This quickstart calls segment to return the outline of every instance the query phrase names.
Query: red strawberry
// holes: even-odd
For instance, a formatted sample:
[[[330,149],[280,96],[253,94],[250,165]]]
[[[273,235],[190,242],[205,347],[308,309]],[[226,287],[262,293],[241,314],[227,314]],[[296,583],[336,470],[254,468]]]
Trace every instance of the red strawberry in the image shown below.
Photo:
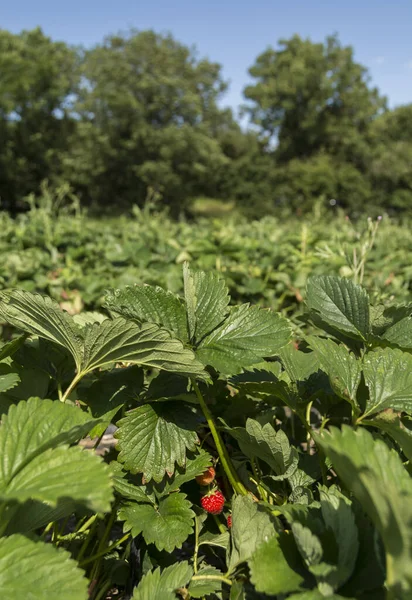
[[[215,515],[220,514],[223,510],[225,502],[225,498],[220,490],[214,490],[201,498],[201,504],[204,510],[210,513]]]
[[[227,518],[227,527],[230,529],[232,526],[232,517],[230,514]]]
[[[213,467],[209,467],[200,475],[196,476],[196,480],[198,484],[204,486],[209,484],[214,480],[215,476],[215,470]]]

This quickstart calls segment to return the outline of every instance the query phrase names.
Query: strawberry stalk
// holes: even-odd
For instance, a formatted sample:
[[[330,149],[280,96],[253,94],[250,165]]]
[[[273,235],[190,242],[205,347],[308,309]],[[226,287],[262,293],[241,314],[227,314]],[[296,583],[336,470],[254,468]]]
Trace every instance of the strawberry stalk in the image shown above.
[[[234,491],[242,495],[248,495],[248,492],[240,480],[231,460],[226,447],[224,444],[210,411],[195,380],[192,378],[192,385],[197,397],[203,413],[213,437],[218,453],[222,465],[228,479],[232,486]]]

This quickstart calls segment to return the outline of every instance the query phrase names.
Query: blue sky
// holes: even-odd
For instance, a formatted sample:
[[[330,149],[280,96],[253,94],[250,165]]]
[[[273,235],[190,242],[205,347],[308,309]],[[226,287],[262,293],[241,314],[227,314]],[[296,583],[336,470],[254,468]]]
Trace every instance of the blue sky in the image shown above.
[[[236,109],[242,101],[242,90],[249,80],[247,70],[253,63],[257,55],[270,45],[275,46],[279,38],[287,38],[296,33],[320,42],[329,34],[338,33],[342,44],[354,46],[356,59],[369,69],[374,84],[388,97],[390,106],[412,102],[412,0],[395,0],[391,3],[387,0],[284,0],[143,0],[69,0],[64,2],[53,0],[0,0],[0,27],[15,32],[39,26],[54,39],[89,46],[96,44],[106,35],[133,28],[142,29],[150,28],[160,32],[170,32],[180,41],[188,45],[195,45],[200,55],[222,64],[224,77],[230,81],[230,87],[223,103]]]

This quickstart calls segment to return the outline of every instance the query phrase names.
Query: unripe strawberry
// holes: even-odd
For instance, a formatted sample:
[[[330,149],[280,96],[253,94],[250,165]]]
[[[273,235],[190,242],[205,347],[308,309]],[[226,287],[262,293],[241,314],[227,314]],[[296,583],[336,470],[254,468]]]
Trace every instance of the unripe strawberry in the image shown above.
[[[230,514],[227,518],[227,527],[230,529],[232,526],[232,517]]]
[[[201,504],[204,510],[210,513],[215,515],[220,514],[223,510],[225,502],[225,498],[220,490],[214,490],[201,498]]]
[[[215,476],[215,470],[213,467],[209,467],[200,475],[196,476],[196,480],[198,484],[204,486],[209,484],[214,480]]]

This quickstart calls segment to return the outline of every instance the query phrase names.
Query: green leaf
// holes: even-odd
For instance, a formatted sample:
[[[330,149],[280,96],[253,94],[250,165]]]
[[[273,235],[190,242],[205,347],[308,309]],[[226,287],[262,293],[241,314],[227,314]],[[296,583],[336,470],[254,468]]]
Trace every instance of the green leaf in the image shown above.
[[[301,561],[292,537],[282,533],[280,536],[272,537],[268,540],[261,543],[249,559],[248,563],[251,573],[251,580],[258,592],[276,596],[279,594],[284,594],[301,590],[305,580],[301,574],[302,568]]]
[[[174,294],[160,287],[146,286],[148,285],[139,286],[135,285],[113,290],[107,293],[105,299],[105,307],[109,309],[111,313],[122,317],[140,322],[146,322],[155,323],[170,331],[179,339],[184,342],[188,341],[188,336],[185,307],[181,300]]]
[[[144,575],[141,581],[135,590],[133,595],[132,600],[176,600],[176,596],[175,591],[186,586],[193,574],[193,568],[185,561],[170,566],[162,571],[158,567],[155,571],[151,571]]]
[[[50,379],[48,374],[37,369],[23,367],[17,364],[13,361],[9,367],[5,363],[0,364],[0,373],[15,372],[20,380],[6,392],[0,393],[0,405],[5,401],[9,400],[9,404],[16,403],[20,400],[25,400],[33,395],[41,398],[45,398],[49,389]]]
[[[191,508],[191,503],[186,499],[186,495],[181,493],[174,493],[160,500],[158,506],[147,503],[129,503],[120,508],[118,515],[119,519],[124,521],[124,531],[131,531],[134,537],[142,533],[147,544],[154,543],[158,549],[171,552],[176,548],[181,548],[183,543],[193,531],[195,514]]]
[[[248,496],[235,496],[232,502],[232,520],[230,554],[228,562],[227,560],[228,573],[232,573],[240,563],[247,561],[253,554],[260,544],[276,534],[275,523],[265,510],[255,502]]]
[[[0,487],[8,484],[24,465],[49,448],[64,444],[73,443],[85,436],[95,423],[89,416],[76,407],[49,400],[44,400],[37,398],[32,398],[27,401],[22,401],[15,405],[10,407],[8,415],[3,417],[0,429],[0,455],[5,458],[0,463]]]
[[[268,464],[274,471],[278,479],[284,479],[292,475],[296,469],[298,464],[298,458],[297,451],[289,445],[289,441],[285,433],[280,429],[277,433],[269,422],[262,426],[258,421],[248,418],[246,422],[246,428],[228,428],[228,432],[237,440],[243,453],[250,458],[259,458]]]
[[[392,421],[385,420],[377,415],[377,418],[373,419],[363,420],[361,425],[375,427],[383,431],[391,437],[398,445],[409,461],[412,461],[412,433],[410,430],[403,426],[399,418],[397,417]]]
[[[116,433],[120,453],[118,457],[119,461],[125,463],[126,468],[133,473],[142,473],[146,481],[153,479],[157,482],[161,482],[166,472],[170,477],[174,472],[176,463],[181,466],[185,465],[186,455],[186,450],[194,451],[198,441],[196,430],[198,424],[197,417],[189,406],[176,402],[170,402],[146,404],[131,411],[122,419],[118,423],[119,428]]]
[[[243,582],[237,581],[233,581],[230,592],[230,599],[228,600],[246,600],[245,592],[243,584]]]
[[[17,351],[24,343],[27,337],[27,334],[23,334],[9,342],[1,345],[0,348],[0,361],[4,360],[4,359],[14,355]]]
[[[356,397],[357,390],[361,379],[361,361],[356,359],[355,355],[347,350],[345,346],[337,344],[330,339],[323,339],[315,336],[311,336],[307,339],[318,360],[322,369],[329,377],[332,387],[336,394],[345,400],[349,401],[353,406],[357,406]]]
[[[344,425],[341,431],[335,428],[316,436],[316,441],[331,459],[335,470],[343,482],[359,501],[381,535],[385,547],[387,575],[386,584],[394,596],[404,597],[405,593],[412,593],[412,573],[410,567],[412,559],[412,480],[404,467],[396,451],[392,450],[381,440],[375,440],[367,430],[361,428],[355,431]]]
[[[327,596],[316,589],[314,590],[308,591],[300,593],[294,594],[288,597],[288,600],[325,600],[325,596],[330,600],[357,600],[354,598],[346,596],[344,597],[340,595],[334,594],[328,594]],[[371,597],[370,600],[374,600]],[[364,599],[367,600],[367,598]]]
[[[412,347],[412,316],[407,316],[396,323],[386,330],[382,336],[383,339],[401,348],[410,350]],[[409,306],[409,312],[411,312],[411,308]]]
[[[97,511],[108,511],[112,498],[110,478],[108,468],[100,458],[77,447],[68,448],[68,444],[76,442],[88,432],[96,421],[90,421],[89,416],[75,407],[57,402],[33,398],[10,407],[8,415],[4,416],[0,430],[0,455],[4,458],[0,463],[0,496],[8,500],[16,500],[21,503],[31,499],[42,501],[55,506],[68,500],[83,504]]]
[[[332,577],[327,578],[327,582],[332,587],[334,591],[340,588],[351,576],[354,570],[358,554],[359,546],[358,533],[354,514],[351,507],[351,502],[334,486],[327,488],[322,486],[319,488],[322,516],[327,529],[333,532],[338,547],[337,568]]]
[[[224,323],[203,339],[196,352],[198,358],[206,365],[210,365],[222,373],[231,374],[239,372],[243,368],[261,362],[263,358],[273,356],[290,340],[290,326],[286,320],[273,312],[246,304],[241,306],[233,307]]]
[[[76,511],[77,507],[75,501],[69,498],[60,499],[57,506],[53,507],[46,503],[35,500],[27,500],[26,502],[19,504],[17,508],[13,507],[13,513],[5,531],[5,535],[10,535],[16,533],[25,533],[33,531],[50,523],[67,517]]]
[[[167,494],[177,490],[186,482],[193,480],[197,476],[205,472],[206,468],[212,465],[212,458],[210,454],[203,450],[199,450],[199,453],[192,457],[186,456],[186,461],[184,467],[177,466],[172,477],[165,477],[156,487],[156,492],[158,493]]]
[[[317,313],[324,322],[336,329],[356,339],[366,340],[370,334],[369,311],[369,300],[367,292],[360,286],[355,284],[350,280],[332,276],[314,276],[308,279],[306,301],[309,309]]]
[[[207,531],[199,537],[199,546],[204,545],[208,545],[222,548],[227,549],[229,544],[230,536],[228,531],[218,534],[214,534]]]
[[[69,553],[62,549],[58,549],[41,541],[35,541],[27,538],[22,535],[16,534],[9,537],[0,539],[0,587],[3,597],[10,600],[15,599],[50,600],[54,598],[61,600],[86,600],[88,596],[88,584],[83,572],[71,558]]]
[[[366,384],[369,390],[369,397],[366,402],[365,415],[372,414],[383,410],[387,408],[392,408],[396,410],[410,412],[412,411],[412,355],[404,352],[398,349],[386,348],[379,348],[374,351],[370,352],[364,357],[363,366],[363,371]]]
[[[131,483],[122,477],[116,476],[113,479],[113,483],[115,491],[119,494],[125,498],[139,502],[146,502],[150,501],[146,493],[144,486],[138,486]]]
[[[0,393],[3,393],[17,386],[20,381],[20,377],[18,373],[10,366],[5,364],[0,364]]]
[[[295,349],[293,345],[289,344],[279,351],[278,354],[281,359],[287,373],[291,381],[296,382],[305,380],[319,369],[318,358],[314,352],[305,353]]]
[[[292,522],[292,530],[297,547],[304,561],[309,568],[320,564],[323,557],[323,551],[321,543],[319,539],[311,530],[311,529],[298,522]]]
[[[170,333],[154,324],[147,323],[139,325],[119,317],[113,320],[108,319],[99,324],[90,325],[85,329],[84,356],[80,369],[85,373],[94,369],[119,361],[128,362],[185,374],[192,376],[204,376],[203,366],[197,361],[193,352],[189,349],[184,348],[181,341],[171,338]]]
[[[190,340],[197,345],[206,335],[210,333],[223,322],[228,312],[229,295],[225,282],[220,278],[218,273],[213,272],[195,271],[191,271],[187,263],[184,263],[184,285]]]
[[[210,594],[221,592],[222,586],[222,582],[217,579],[213,580],[207,578],[220,577],[224,576],[216,567],[206,566],[198,571],[192,579],[188,588],[191,598],[202,598]]]
[[[78,447],[59,446],[58,448],[50,448],[34,458],[17,472],[7,485],[0,486],[0,496],[5,500],[16,500],[21,503],[31,499],[42,501],[54,506],[69,499],[96,512],[106,512],[110,510],[110,505],[113,498],[111,490],[110,471],[100,457]]]
[[[82,356],[82,340],[79,330],[70,316],[60,309],[59,305],[49,298],[21,290],[0,292],[0,316],[8,323],[25,332],[44,338],[68,349],[74,357],[77,366],[79,367]]]
[[[144,388],[144,376],[142,368],[136,365],[124,368],[119,368],[103,372],[99,374],[99,378],[92,385],[85,389],[79,390],[79,396],[87,405],[93,417],[105,417],[107,413],[111,413],[117,406],[120,410],[120,407],[137,398]]]

